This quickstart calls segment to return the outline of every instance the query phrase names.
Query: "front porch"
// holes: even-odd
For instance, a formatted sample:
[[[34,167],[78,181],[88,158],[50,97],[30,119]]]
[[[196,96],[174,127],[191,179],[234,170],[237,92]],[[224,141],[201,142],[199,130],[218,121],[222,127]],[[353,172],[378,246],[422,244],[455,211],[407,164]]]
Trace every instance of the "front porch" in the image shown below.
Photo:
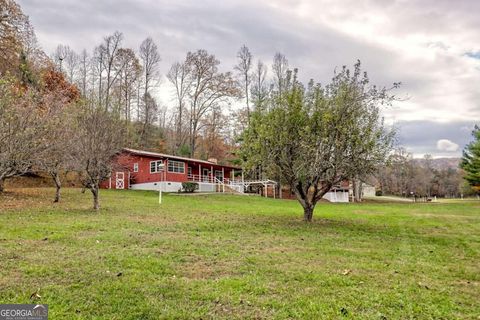
[[[278,196],[275,193],[277,183],[272,180],[244,180],[243,173],[242,173],[241,177],[235,177],[232,169],[232,176],[235,178],[227,178],[222,175],[216,174],[218,175],[207,174],[203,175],[193,174],[188,174],[188,181],[192,182],[196,182],[199,184],[199,188],[201,191],[203,185],[207,184],[216,186],[216,192],[225,192],[244,193],[251,186],[258,186],[263,187],[264,192],[262,193],[265,197],[269,196],[275,198]]]

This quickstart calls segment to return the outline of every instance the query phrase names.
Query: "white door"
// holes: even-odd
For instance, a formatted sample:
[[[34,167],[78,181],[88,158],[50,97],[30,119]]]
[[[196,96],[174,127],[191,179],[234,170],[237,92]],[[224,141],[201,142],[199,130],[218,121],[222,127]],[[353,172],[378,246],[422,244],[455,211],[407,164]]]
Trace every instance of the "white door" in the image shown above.
[[[116,189],[124,189],[124,172],[116,172]]]

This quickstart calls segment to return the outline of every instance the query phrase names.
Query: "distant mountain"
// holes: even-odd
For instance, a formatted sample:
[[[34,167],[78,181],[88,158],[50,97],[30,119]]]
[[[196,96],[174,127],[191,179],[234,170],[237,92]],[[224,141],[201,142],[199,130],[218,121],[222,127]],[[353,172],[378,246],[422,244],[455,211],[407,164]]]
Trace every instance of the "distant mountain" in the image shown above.
[[[438,170],[451,168],[456,170],[459,169],[459,165],[461,160],[461,158],[436,158],[431,160],[433,168]],[[413,159],[413,161],[421,165],[425,164],[426,159],[420,158],[415,158],[417,159]]]

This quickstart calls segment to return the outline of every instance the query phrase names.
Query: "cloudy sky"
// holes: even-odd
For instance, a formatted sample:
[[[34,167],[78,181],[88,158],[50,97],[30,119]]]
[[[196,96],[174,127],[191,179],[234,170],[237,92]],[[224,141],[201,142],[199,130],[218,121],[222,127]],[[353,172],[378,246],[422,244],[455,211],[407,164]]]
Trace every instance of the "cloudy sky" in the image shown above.
[[[403,99],[384,112],[387,120],[399,129],[399,143],[418,156],[429,153],[435,156],[459,156],[463,147],[471,138],[470,133],[475,123],[480,123],[480,1],[474,0],[366,0],[362,1],[350,0],[298,1],[288,0],[269,1],[234,0],[230,1],[134,0],[19,0],[20,5],[32,21],[41,45],[48,54],[59,44],[67,44],[75,50],[91,49],[101,41],[102,37],[118,30],[125,34],[124,46],[136,48],[145,37],[151,36],[158,45],[162,56],[162,73],[166,73],[172,62],[183,59],[187,51],[203,48],[216,55],[225,70],[233,68],[237,49],[244,43],[248,46],[256,59],[260,59],[270,65],[274,52],[282,52],[287,56],[290,66],[299,68],[303,79],[313,78],[322,83],[331,78],[334,68],[360,60],[374,83],[385,87],[400,80],[403,86],[396,93]],[[169,104],[165,94],[160,93],[160,99]]]

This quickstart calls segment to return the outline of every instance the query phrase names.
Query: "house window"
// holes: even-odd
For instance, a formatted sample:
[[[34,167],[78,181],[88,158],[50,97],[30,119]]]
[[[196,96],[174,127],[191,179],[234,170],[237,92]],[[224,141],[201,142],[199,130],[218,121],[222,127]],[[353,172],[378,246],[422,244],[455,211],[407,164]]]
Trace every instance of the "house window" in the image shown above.
[[[185,166],[184,162],[169,160],[168,163],[168,172],[177,173],[184,173]]]
[[[192,176],[192,167],[188,167],[188,175],[191,176]]]
[[[157,160],[159,161],[151,161],[150,164],[150,173],[156,173],[161,171],[161,167],[163,162],[162,160]]]
[[[136,172],[140,171],[139,170],[139,166],[138,163],[134,163],[133,167],[133,171]]]

